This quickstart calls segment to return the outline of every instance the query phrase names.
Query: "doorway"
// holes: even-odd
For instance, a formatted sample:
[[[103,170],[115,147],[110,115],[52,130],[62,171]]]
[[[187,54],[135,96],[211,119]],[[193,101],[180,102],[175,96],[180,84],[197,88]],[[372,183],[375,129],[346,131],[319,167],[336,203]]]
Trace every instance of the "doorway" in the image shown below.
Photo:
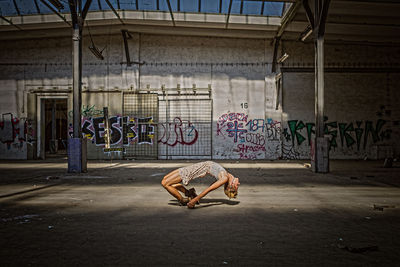
[[[44,143],[45,157],[50,158],[67,157],[68,114],[68,108],[67,99],[58,99],[55,98],[51,99],[44,99],[44,115],[45,119],[44,132]]]

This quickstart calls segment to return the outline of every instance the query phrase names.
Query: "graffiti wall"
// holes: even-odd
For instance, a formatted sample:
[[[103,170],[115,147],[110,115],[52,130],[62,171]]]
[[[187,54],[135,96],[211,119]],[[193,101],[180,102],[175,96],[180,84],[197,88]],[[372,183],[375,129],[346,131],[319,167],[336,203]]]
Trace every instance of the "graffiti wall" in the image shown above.
[[[199,136],[199,132],[196,127],[192,122],[188,121],[184,121],[179,117],[175,117],[173,123],[163,123],[159,124],[159,141],[158,139],[159,144],[165,145],[171,148],[173,148],[179,145],[184,145],[189,146],[194,145],[197,141]]]
[[[1,115],[0,126],[0,159],[27,159],[27,146],[32,146],[36,141],[35,137],[35,133],[31,121],[25,118],[19,118],[15,116],[11,113],[5,113]]]
[[[173,158],[177,159],[182,158],[200,158],[205,157],[210,158],[211,154],[211,123],[193,122],[189,120],[185,120],[180,117],[175,117],[172,122],[166,122],[158,124],[158,132],[159,158]]]
[[[391,128],[392,123],[383,119],[377,119],[376,121],[368,120],[358,120],[351,122],[330,121],[327,116],[325,119],[324,129],[325,135],[329,137],[329,147],[330,155],[336,158],[364,158],[366,157],[373,158],[377,156],[372,154],[371,146],[376,145],[384,145],[391,140],[392,129]],[[282,147],[282,158],[287,159],[306,159],[310,158],[311,142],[315,135],[315,123],[299,120],[288,120],[283,130],[282,136],[283,140]]]
[[[88,138],[89,158],[93,158],[94,154],[94,150],[89,147],[95,146],[97,151],[101,151],[107,155],[114,154],[121,156],[125,153],[128,148],[133,146],[146,144],[152,146],[158,144],[159,155],[175,155],[179,156],[189,152],[195,154],[199,152],[193,149],[199,142],[200,132],[197,125],[189,121],[185,121],[178,117],[174,118],[174,121],[170,123],[160,123],[158,124],[153,121],[153,117],[145,117],[141,118],[117,115],[109,117],[110,137],[110,146],[108,149],[106,146],[107,141],[104,117],[82,117],[82,136]],[[72,123],[69,126],[69,135],[72,136],[73,132]],[[209,144],[208,148],[201,148],[209,150],[207,152],[200,152],[210,154],[211,148]],[[190,148],[192,150],[186,151]]]
[[[126,116],[117,115],[109,117],[110,137],[110,145],[116,147],[129,146],[135,144],[148,144],[152,145],[154,141],[155,126],[152,117],[139,118]],[[98,147],[104,148],[106,145],[106,130],[104,117],[82,117],[82,135],[87,138],[90,143]],[[69,126],[69,135],[72,136],[73,130],[71,123]],[[113,151],[110,149],[106,149],[106,153]],[[114,150],[118,152],[122,150]]]
[[[250,118],[246,113],[231,113],[226,113],[221,115],[216,123],[215,154],[216,158],[249,159],[256,159],[275,158],[279,157],[280,151],[281,122],[268,118]]]
[[[214,142],[216,158],[229,159],[309,159],[311,155],[311,141],[315,136],[315,123],[301,120],[292,120],[281,122],[270,118],[262,119],[258,118],[254,119],[243,113],[225,113],[219,117],[216,125],[215,142]],[[329,147],[331,158],[376,158],[375,151],[372,146],[384,146],[390,142],[392,134],[392,127],[393,123],[383,119],[371,120],[359,120],[351,122],[330,121],[327,116],[325,119],[325,135],[329,137]]]

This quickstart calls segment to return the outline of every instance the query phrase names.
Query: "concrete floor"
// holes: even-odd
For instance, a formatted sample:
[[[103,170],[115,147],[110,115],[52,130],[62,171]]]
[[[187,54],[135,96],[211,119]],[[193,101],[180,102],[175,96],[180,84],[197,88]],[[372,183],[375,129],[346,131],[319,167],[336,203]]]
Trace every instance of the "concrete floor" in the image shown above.
[[[64,159],[52,159],[45,161],[0,161],[0,266],[396,266],[400,265],[400,165],[397,161],[392,169],[382,168],[383,161],[331,161],[331,172],[327,174],[314,174],[299,161],[218,161],[226,168],[242,180],[238,198],[234,200],[227,199],[221,188],[207,195],[193,211],[179,205],[160,185],[161,179],[167,172],[196,161],[89,161],[87,174],[66,174],[67,165]],[[192,183],[199,193],[213,181],[210,177]]]

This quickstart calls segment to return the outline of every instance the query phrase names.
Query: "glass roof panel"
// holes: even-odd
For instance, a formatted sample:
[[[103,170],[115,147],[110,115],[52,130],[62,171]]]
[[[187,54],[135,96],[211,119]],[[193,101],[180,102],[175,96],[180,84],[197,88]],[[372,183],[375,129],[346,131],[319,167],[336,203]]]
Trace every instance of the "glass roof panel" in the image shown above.
[[[171,7],[174,12],[199,12],[199,4],[201,13],[218,13],[227,14],[229,9],[230,0],[170,0]],[[251,0],[232,0],[231,14],[274,16],[282,16],[284,2],[264,2],[264,11],[261,10],[263,1]],[[38,14],[48,14],[54,12],[49,8],[40,0],[0,0],[0,15],[5,16],[15,16],[19,14],[23,15]],[[129,10],[164,11],[169,12],[167,0],[108,0],[113,5],[114,9]],[[69,7],[68,0],[43,0],[50,6],[62,13],[69,13]],[[105,0],[92,0],[89,11],[106,10],[111,10]],[[59,2],[63,8],[58,9],[51,2]],[[82,7],[87,1],[82,0]]]
[[[243,5],[243,14],[254,15],[260,15],[261,13],[262,4],[261,0],[260,2],[253,1],[249,2],[250,1],[245,1]]]
[[[180,0],[180,11],[183,12],[198,12],[198,1],[188,0]]]
[[[282,16],[284,6],[284,2],[265,2],[264,5],[264,15],[275,16]]]
[[[146,10],[150,11],[157,10],[157,0],[140,0],[139,3],[139,9],[142,10]]]
[[[218,13],[219,11],[219,1],[215,0],[202,0],[201,3],[201,12],[208,13]]]

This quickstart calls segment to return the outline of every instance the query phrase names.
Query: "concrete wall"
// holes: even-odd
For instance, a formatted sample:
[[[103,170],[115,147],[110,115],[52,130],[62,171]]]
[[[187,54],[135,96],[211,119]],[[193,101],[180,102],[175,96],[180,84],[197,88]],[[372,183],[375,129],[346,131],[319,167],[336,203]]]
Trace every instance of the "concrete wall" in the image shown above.
[[[314,61],[313,46],[297,42],[283,42],[281,51],[291,55],[282,67],[300,68],[297,72],[283,72],[283,87],[281,93],[276,89],[275,74],[271,73],[272,49],[270,40],[132,34],[133,38],[128,40],[131,61],[145,62],[140,66],[136,64],[129,66],[122,64],[126,59],[121,35],[93,36],[94,43],[103,51],[105,60],[101,61],[95,58],[87,48],[90,39],[84,38],[83,69],[83,125],[86,121],[89,158],[107,158],[111,155],[104,152],[104,145],[96,139],[93,118],[101,117],[103,107],[107,106],[111,117],[115,116],[120,124],[123,114],[122,92],[150,88],[182,88],[206,88],[211,84],[212,112],[212,130],[209,137],[212,141],[212,157],[218,159],[270,159],[287,158],[292,159],[309,158],[309,141],[312,135],[314,117],[314,86],[313,73],[304,72],[301,68],[311,67]],[[40,116],[37,97],[55,96],[62,91],[66,94],[72,87],[71,42],[70,38],[44,39],[2,42],[0,46],[0,94],[0,112],[5,115],[0,129],[1,145],[0,158],[28,158],[38,156],[36,142]],[[326,109],[328,134],[331,138],[331,158],[380,158],[391,149],[399,152],[399,124],[400,112],[396,105],[400,97],[397,89],[399,74],[391,72],[368,73],[356,72],[335,72],[326,74]],[[373,67],[377,69],[387,67],[399,60],[398,47],[389,47],[327,44],[325,52],[327,67]],[[70,110],[72,106],[71,94],[67,93]],[[166,144],[160,143],[158,150],[163,151]],[[178,146],[190,146],[184,142],[178,142]],[[8,113],[19,120],[13,121]],[[124,145],[119,141],[114,146]],[[114,131],[122,132],[117,126]],[[157,133],[150,136],[157,139]]]
[[[399,49],[395,47],[388,47],[357,45],[338,45],[326,44],[325,49],[325,64],[329,69],[325,74],[325,132],[330,140],[330,157],[343,159],[352,158],[366,158],[375,159],[384,158],[394,153],[399,154],[399,144],[398,139],[400,131],[399,122],[400,109],[397,104],[399,100],[398,85],[399,72],[394,72],[392,67],[399,59]],[[290,68],[292,72],[286,72],[283,76],[283,105],[282,122],[284,126],[283,141],[283,158],[310,158],[310,143],[314,135],[314,72],[305,72],[305,69],[313,64],[313,46],[299,43],[288,42],[283,45],[283,50],[291,56],[285,63],[285,67]]]

